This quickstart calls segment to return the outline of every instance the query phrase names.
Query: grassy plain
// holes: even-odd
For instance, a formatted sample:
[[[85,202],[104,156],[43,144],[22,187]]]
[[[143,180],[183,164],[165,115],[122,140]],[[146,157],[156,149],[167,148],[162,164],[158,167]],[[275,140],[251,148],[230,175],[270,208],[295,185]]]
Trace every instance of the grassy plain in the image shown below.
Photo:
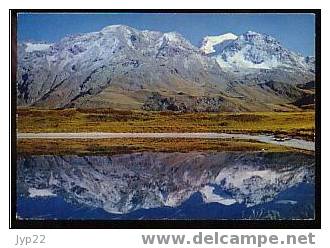
[[[153,152],[178,152],[201,151],[256,151],[279,152],[294,151],[296,149],[249,140],[228,140],[206,139],[139,139],[141,138],[129,139],[126,138],[122,139],[94,139],[90,140],[74,139],[28,139],[18,140],[17,145],[18,154],[23,155],[63,155],[68,154],[87,155],[104,155],[123,154],[135,152],[142,152],[146,151]],[[312,153],[308,151],[301,151],[299,152]]]
[[[48,110],[28,108],[19,108],[17,111],[17,126],[18,132],[126,132],[216,132],[239,133],[267,133],[302,138],[310,140],[314,140],[315,122],[315,115],[314,111],[295,112],[252,112],[230,113],[186,113],[164,112],[121,111],[108,109],[76,109]]]

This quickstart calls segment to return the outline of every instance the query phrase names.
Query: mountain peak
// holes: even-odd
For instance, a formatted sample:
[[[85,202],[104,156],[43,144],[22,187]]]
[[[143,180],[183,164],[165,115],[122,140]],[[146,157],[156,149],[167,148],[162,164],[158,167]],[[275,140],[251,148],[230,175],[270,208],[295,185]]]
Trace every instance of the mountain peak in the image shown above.
[[[264,43],[275,44],[279,44],[279,42],[273,37],[267,34],[260,33],[253,31],[248,31],[244,33],[243,33],[240,38],[241,39],[248,42],[257,42]]]
[[[180,41],[184,39],[181,34],[180,34],[176,32],[167,32],[169,33],[164,33],[164,37],[169,41]]]
[[[262,35],[262,34],[254,31],[248,30],[250,31],[245,32],[245,35]]]
[[[208,36],[204,38],[201,49],[206,54],[215,58],[220,66],[224,69],[241,73],[249,73],[249,69],[263,69],[288,68],[292,69],[293,68],[305,71],[314,66],[309,59],[306,59],[301,55],[289,50],[282,46],[278,40],[267,34],[260,33],[253,31],[247,31],[238,37],[232,34],[227,34],[219,36]]]
[[[110,25],[105,27],[100,31],[103,32],[113,32],[121,30],[124,31],[128,30],[131,31],[137,30],[129,26],[125,25]]]

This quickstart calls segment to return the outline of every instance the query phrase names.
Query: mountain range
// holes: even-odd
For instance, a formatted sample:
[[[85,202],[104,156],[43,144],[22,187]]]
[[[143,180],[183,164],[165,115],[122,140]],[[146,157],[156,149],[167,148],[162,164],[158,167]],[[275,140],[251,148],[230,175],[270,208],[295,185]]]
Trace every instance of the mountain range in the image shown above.
[[[217,36],[207,36],[201,42],[199,47],[193,45],[181,35],[175,32],[165,33],[145,30],[141,31],[124,25],[113,25],[96,32],[68,36],[54,43],[17,42],[17,100],[18,106],[31,106],[43,108],[67,108],[71,107],[88,108],[140,109],[158,111],[212,111],[287,111],[314,108],[315,70],[315,58],[303,56],[287,49],[271,36],[250,31],[239,35],[230,33]]]

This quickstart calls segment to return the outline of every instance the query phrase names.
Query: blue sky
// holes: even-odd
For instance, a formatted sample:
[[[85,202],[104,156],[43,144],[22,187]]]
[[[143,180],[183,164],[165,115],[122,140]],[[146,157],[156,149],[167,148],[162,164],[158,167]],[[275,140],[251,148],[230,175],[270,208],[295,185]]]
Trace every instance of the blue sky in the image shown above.
[[[198,45],[202,38],[208,35],[217,35],[229,32],[240,34],[250,30],[269,34],[276,38],[286,47],[304,55],[314,55],[315,21],[313,14],[195,14],[180,14],[150,13],[146,14],[136,13],[75,14],[41,14],[35,13],[31,14],[26,13],[18,15],[18,39],[21,41],[32,41],[55,42],[67,35],[88,32],[97,31],[108,25],[117,24],[124,24],[139,29],[155,30],[164,32],[175,31],[180,33],[194,45]]]

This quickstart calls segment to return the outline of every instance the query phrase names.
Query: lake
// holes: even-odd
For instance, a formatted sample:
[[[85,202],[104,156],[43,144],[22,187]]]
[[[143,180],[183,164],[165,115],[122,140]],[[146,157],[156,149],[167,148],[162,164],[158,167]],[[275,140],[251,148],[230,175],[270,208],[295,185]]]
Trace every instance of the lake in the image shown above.
[[[167,153],[163,152],[146,152],[114,155],[110,156],[46,155],[39,155],[19,156],[17,162],[17,213],[19,219],[75,219],[79,220],[94,219],[120,220],[125,219],[314,219],[315,198],[314,185],[314,172],[315,160],[314,156],[301,152],[205,152],[191,151],[186,153],[178,152]]]

